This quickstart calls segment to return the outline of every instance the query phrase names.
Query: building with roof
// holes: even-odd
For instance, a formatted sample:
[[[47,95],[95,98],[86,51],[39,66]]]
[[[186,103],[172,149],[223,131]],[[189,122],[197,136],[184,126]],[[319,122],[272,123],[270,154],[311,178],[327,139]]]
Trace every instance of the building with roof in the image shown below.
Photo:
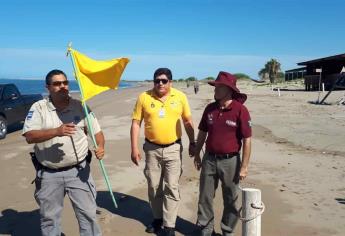
[[[285,71],[285,80],[288,80],[300,78],[304,78],[305,86],[306,91],[317,90],[321,90],[322,82],[324,85],[326,90],[330,90],[336,82],[339,86],[339,88],[345,86],[345,84],[338,84],[339,83],[343,83],[344,79],[340,79],[345,76],[343,69],[345,66],[345,54],[336,55],[322,58],[320,58],[298,63],[296,64],[303,67]]]

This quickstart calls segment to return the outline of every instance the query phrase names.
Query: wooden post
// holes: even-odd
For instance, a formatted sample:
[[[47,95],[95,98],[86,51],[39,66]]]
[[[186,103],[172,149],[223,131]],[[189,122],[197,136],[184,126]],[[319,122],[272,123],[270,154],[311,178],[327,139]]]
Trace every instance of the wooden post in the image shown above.
[[[242,218],[243,216],[242,223],[242,236],[261,236],[261,214],[262,214],[264,210],[264,206],[261,200],[261,192],[259,189],[249,188],[245,188],[243,189],[242,190]]]

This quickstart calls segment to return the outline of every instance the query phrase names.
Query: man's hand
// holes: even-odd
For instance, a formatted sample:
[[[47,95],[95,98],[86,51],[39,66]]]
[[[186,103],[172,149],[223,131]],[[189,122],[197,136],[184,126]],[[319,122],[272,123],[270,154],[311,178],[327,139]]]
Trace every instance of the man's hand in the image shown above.
[[[200,156],[200,154],[195,153],[194,159],[194,163],[195,167],[198,171],[201,169],[201,164],[202,164]]]
[[[98,160],[102,160],[104,156],[104,148],[99,146],[98,147],[96,150],[94,150],[95,155]]]
[[[139,166],[139,162],[141,159],[140,151],[137,149],[132,149],[131,154],[131,159],[134,164],[138,166]]]
[[[248,174],[248,168],[251,151],[251,139],[250,137],[248,138],[243,139],[243,143],[242,158],[240,173],[239,175],[240,179],[240,180],[244,180]]]
[[[75,124],[71,123],[67,123],[69,124],[63,124],[59,127],[57,128],[56,133],[57,131],[57,136],[61,137],[64,136],[72,136],[76,131]]]
[[[189,147],[189,156],[192,157],[195,155],[195,149],[196,145],[195,142],[190,142]]]
[[[239,175],[240,179],[240,180],[244,180],[248,174],[248,168],[246,167],[241,167]]]

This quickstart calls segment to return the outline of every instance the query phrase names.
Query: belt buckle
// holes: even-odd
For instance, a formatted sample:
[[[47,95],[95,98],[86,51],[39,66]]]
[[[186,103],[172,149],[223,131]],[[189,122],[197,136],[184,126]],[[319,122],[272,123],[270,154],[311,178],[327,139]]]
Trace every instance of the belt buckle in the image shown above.
[[[222,154],[214,154],[214,157],[217,159],[224,159],[224,156],[226,155]]]

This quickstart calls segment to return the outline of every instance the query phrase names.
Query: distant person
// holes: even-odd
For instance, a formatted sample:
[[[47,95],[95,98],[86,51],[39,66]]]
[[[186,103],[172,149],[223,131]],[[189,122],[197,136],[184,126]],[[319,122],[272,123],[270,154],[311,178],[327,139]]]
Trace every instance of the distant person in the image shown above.
[[[221,181],[224,208],[221,223],[221,227],[223,236],[230,236],[234,235],[234,229],[238,219],[238,210],[236,205],[239,192],[238,188],[239,180],[243,180],[248,175],[248,167],[251,150],[251,121],[249,113],[247,109],[243,104],[248,96],[242,94],[236,86],[236,77],[229,73],[225,72],[220,72],[216,80],[207,83],[215,87],[214,94],[215,102],[208,104],[205,109],[199,125],[199,130],[195,152],[195,166],[199,171],[201,167],[199,200],[198,205],[197,224],[200,228],[201,236],[211,236],[214,231],[214,222],[213,201],[219,180]],[[206,139],[206,147],[205,154],[202,161],[199,154]],[[240,158],[240,152],[242,146],[242,161]]]
[[[23,130],[23,135],[29,144],[34,143],[34,155],[33,160],[37,170],[35,198],[40,207],[40,212],[41,232],[43,236],[60,236],[62,231],[61,226],[61,217],[65,194],[69,196],[76,216],[78,220],[80,236],[97,236],[102,234],[96,219],[96,191],[94,181],[90,173],[90,152],[88,155],[87,127],[87,123],[81,102],[70,97],[69,94],[69,82],[64,72],[59,70],[51,70],[46,77],[46,87],[49,92],[49,97],[34,103],[30,109],[26,118]],[[89,113],[98,148],[95,152],[97,158],[102,159],[104,155],[104,137],[96,118],[93,113]]]
[[[186,84],[187,88],[191,87],[190,86],[190,81],[188,80],[187,79]]]
[[[194,90],[195,94],[197,94],[199,90],[199,84],[198,80],[195,80],[194,83]]]
[[[194,129],[189,105],[185,94],[176,89],[172,88],[172,72],[167,68],[159,68],[154,72],[153,81],[153,88],[143,93],[139,96],[133,111],[131,131],[131,159],[134,164],[138,165],[141,158],[140,152],[138,146],[138,140],[141,123],[144,119],[145,127],[145,142],[143,146],[145,154],[145,167],[144,172],[148,185],[148,195],[153,215],[153,222],[146,229],[146,233],[159,233],[164,225],[163,235],[170,236],[175,236],[175,226],[180,199],[179,184],[179,180],[182,173],[182,143],[181,139],[182,133],[180,118],[182,118],[185,129],[189,139],[189,155],[193,157],[195,144],[194,139]]]

